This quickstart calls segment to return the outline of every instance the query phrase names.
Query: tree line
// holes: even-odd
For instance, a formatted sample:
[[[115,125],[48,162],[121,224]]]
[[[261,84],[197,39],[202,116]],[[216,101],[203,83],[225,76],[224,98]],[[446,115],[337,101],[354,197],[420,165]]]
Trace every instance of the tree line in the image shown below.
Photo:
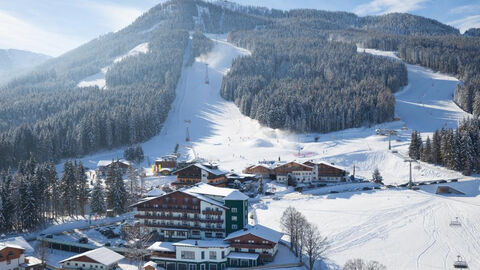
[[[428,136],[424,143],[419,132],[412,132],[409,148],[409,156],[413,159],[433,164],[444,166],[453,170],[459,171],[466,175],[469,175],[480,170],[480,120],[475,118],[460,121],[458,129],[441,129],[434,132],[432,138]]]
[[[132,167],[127,170],[127,180],[123,181],[122,170],[117,166],[112,166],[107,169],[105,180],[98,178],[94,181],[89,181],[86,173],[86,169],[81,162],[67,160],[63,165],[64,169],[61,175],[57,175],[56,166],[52,163],[39,163],[31,156],[27,161],[20,162],[15,172],[2,170],[0,174],[0,233],[23,232],[29,232],[67,217],[74,218],[81,217],[85,218],[90,214],[104,215],[107,209],[111,209],[114,214],[119,215],[127,211],[128,206],[138,200],[141,195],[140,188],[138,184],[138,171]]]

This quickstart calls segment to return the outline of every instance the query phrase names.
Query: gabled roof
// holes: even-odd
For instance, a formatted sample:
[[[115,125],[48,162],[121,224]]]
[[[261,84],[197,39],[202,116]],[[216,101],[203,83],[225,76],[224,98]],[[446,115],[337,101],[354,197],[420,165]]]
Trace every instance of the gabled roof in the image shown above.
[[[222,175],[226,175],[228,172],[218,169],[212,169],[202,164],[198,163],[193,163],[195,164],[191,164],[184,168],[179,169],[173,172],[173,174],[177,174],[177,173],[193,166],[197,167],[210,173],[217,176]]]
[[[315,163],[319,165],[321,164],[335,168],[343,171],[347,171],[348,170],[340,166],[329,163],[324,161],[320,161],[320,162]]]
[[[67,261],[71,261],[84,256],[89,258],[101,264],[108,266],[113,264],[116,263],[124,258],[125,257],[105,247],[101,247],[96,249],[85,252],[60,261],[60,263],[66,262]]]
[[[224,200],[248,200],[249,198],[248,196],[241,192],[237,190],[235,191],[234,191],[225,197]]]
[[[148,261],[150,262],[146,262],[144,265],[144,268],[148,266],[150,266],[154,268],[155,270],[157,267],[157,263],[156,263],[152,261]]]
[[[171,242],[156,242],[146,249],[149,249],[147,250],[166,252],[175,252],[175,248],[173,244],[175,243]]]
[[[9,247],[19,249],[21,249],[28,253],[32,253],[35,251],[32,247],[23,237],[19,236],[20,237],[15,237],[4,239],[0,241],[0,250],[2,250],[5,248]]]
[[[164,195],[165,193],[164,191],[158,188],[153,188],[152,190],[146,193],[146,196],[149,197],[156,197]]]
[[[307,167],[308,168],[313,169],[313,167],[307,165],[296,161],[292,161],[282,164],[279,165],[275,167],[275,169],[278,168],[282,167],[286,165],[291,164],[293,163],[303,167]]]
[[[99,162],[98,160],[97,167],[101,167],[110,166],[108,165],[112,164],[112,160],[100,160]],[[126,160],[121,159],[119,160],[113,160],[114,163],[117,162],[123,163],[127,165],[131,165],[131,162],[130,162]]]
[[[175,246],[193,247],[195,246],[203,248],[214,247],[222,247],[226,248],[230,246],[230,245],[222,240],[194,240],[188,239],[190,240],[185,240],[172,244]]]
[[[247,196],[236,189],[220,187],[213,186],[205,183],[199,183],[185,190],[190,193],[195,193],[197,194],[214,196],[223,197],[224,200],[244,200],[248,199],[248,196]]]
[[[188,190],[182,191],[180,191],[195,197],[199,199],[209,203],[225,209],[228,209],[228,207],[224,206],[223,203],[220,202],[216,200],[210,198],[204,195],[191,192],[190,192]]]
[[[200,200],[202,200],[209,203],[225,209],[229,209],[220,202],[210,198],[204,195],[191,192],[187,190],[177,190],[160,196],[152,197],[147,198],[138,202],[134,204],[130,205],[130,207],[134,207],[136,206],[155,199],[177,192],[181,192],[188,195],[192,196]]]
[[[248,225],[243,229],[232,233],[228,235],[225,239],[225,240],[229,240],[235,238],[246,235],[251,234],[260,238],[276,243],[278,243],[283,235],[283,233],[277,231],[261,225],[258,224],[254,226]]]

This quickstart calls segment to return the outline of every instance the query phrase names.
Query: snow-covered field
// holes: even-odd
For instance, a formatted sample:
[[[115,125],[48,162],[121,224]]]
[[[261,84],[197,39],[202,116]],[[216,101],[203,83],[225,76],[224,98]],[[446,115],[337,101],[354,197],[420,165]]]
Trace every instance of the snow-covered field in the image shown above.
[[[336,269],[352,258],[362,258],[366,260],[377,260],[391,269],[451,269],[457,255],[462,255],[470,265],[470,269],[480,269],[480,215],[479,180],[454,184],[460,190],[470,190],[466,197],[446,197],[433,194],[427,191],[393,190],[378,190],[359,193],[343,193],[320,196],[292,193],[283,196],[282,200],[264,199],[255,205],[258,223],[280,230],[280,217],[285,208],[292,206],[303,213],[309,221],[317,224],[321,232],[331,240],[331,247],[328,255],[330,267]],[[458,216],[462,226],[450,226],[450,222]],[[425,186],[428,190],[433,188]]]

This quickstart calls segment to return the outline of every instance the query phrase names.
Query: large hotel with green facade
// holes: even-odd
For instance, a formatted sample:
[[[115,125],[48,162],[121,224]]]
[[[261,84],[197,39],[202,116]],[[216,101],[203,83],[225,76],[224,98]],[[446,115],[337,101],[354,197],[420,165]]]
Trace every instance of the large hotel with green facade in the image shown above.
[[[217,187],[204,183],[199,183],[194,186],[176,191],[160,196],[146,199],[134,205],[136,212],[135,217],[144,228],[157,235],[160,241],[152,245],[149,249],[152,254],[150,258],[153,262],[169,270],[221,270],[227,267],[251,267],[267,262],[272,261],[277,251],[282,233],[273,230],[260,225],[252,226],[248,225],[248,197],[239,191],[234,189]]]
[[[150,231],[158,233],[160,240],[176,240],[193,239],[224,238],[230,233],[244,228],[248,223],[248,196],[235,189],[215,187],[204,183],[200,183],[192,187],[175,191],[162,196],[146,199],[134,205],[136,212],[135,218],[146,228]]]

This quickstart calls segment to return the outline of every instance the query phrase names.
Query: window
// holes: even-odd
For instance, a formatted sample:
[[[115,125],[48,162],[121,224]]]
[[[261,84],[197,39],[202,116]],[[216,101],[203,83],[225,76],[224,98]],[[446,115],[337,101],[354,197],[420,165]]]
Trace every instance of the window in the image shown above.
[[[216,251],[210,251],[209,254],[209,259],[211,260],[215,260],[217,259],[217,255]]]
[[[254,244],[256,242],[253,240],[248,240],[249,245],[250,244]]]
[[[235,230],[239,227],[235,224],[234,224],[231,226],[233,230]]]
[[[181,251],[181,259],[185,259],[194,260],[195,258],[195,252],[191,251]]]
[[[205,252],[203,251],[201,251],[201,259],[204,260],[205,258]]]
[[[210,264],[209,266],[209,270],[217,270],[217,265],[215,264]]]
[[[231,212],[233,213],[237,213],[237,208],[231,208]]]
[[[185,197],[184,200],[185,203],[188,203],[189,199],[190,198]]]
[[[231,219],[232,217],[232,221],[237,221],[237,219],[238,221],[237,216],[232,216]]]
[[[248,252],[251,253],[255,253],[255,249],[248,249]]]
[[[222,255],[221,258],[224,259],[225,257],[225,251],[222,251],[221,254]]]
[[[241,240],[237,239],[236,238],[235,243],[240,243],[240,241]]]
[[[216,238],[223,238],[223,233],[216,233]]]
[[[189,264],[189,270],[197,270],[197,266],[194,264]]]

